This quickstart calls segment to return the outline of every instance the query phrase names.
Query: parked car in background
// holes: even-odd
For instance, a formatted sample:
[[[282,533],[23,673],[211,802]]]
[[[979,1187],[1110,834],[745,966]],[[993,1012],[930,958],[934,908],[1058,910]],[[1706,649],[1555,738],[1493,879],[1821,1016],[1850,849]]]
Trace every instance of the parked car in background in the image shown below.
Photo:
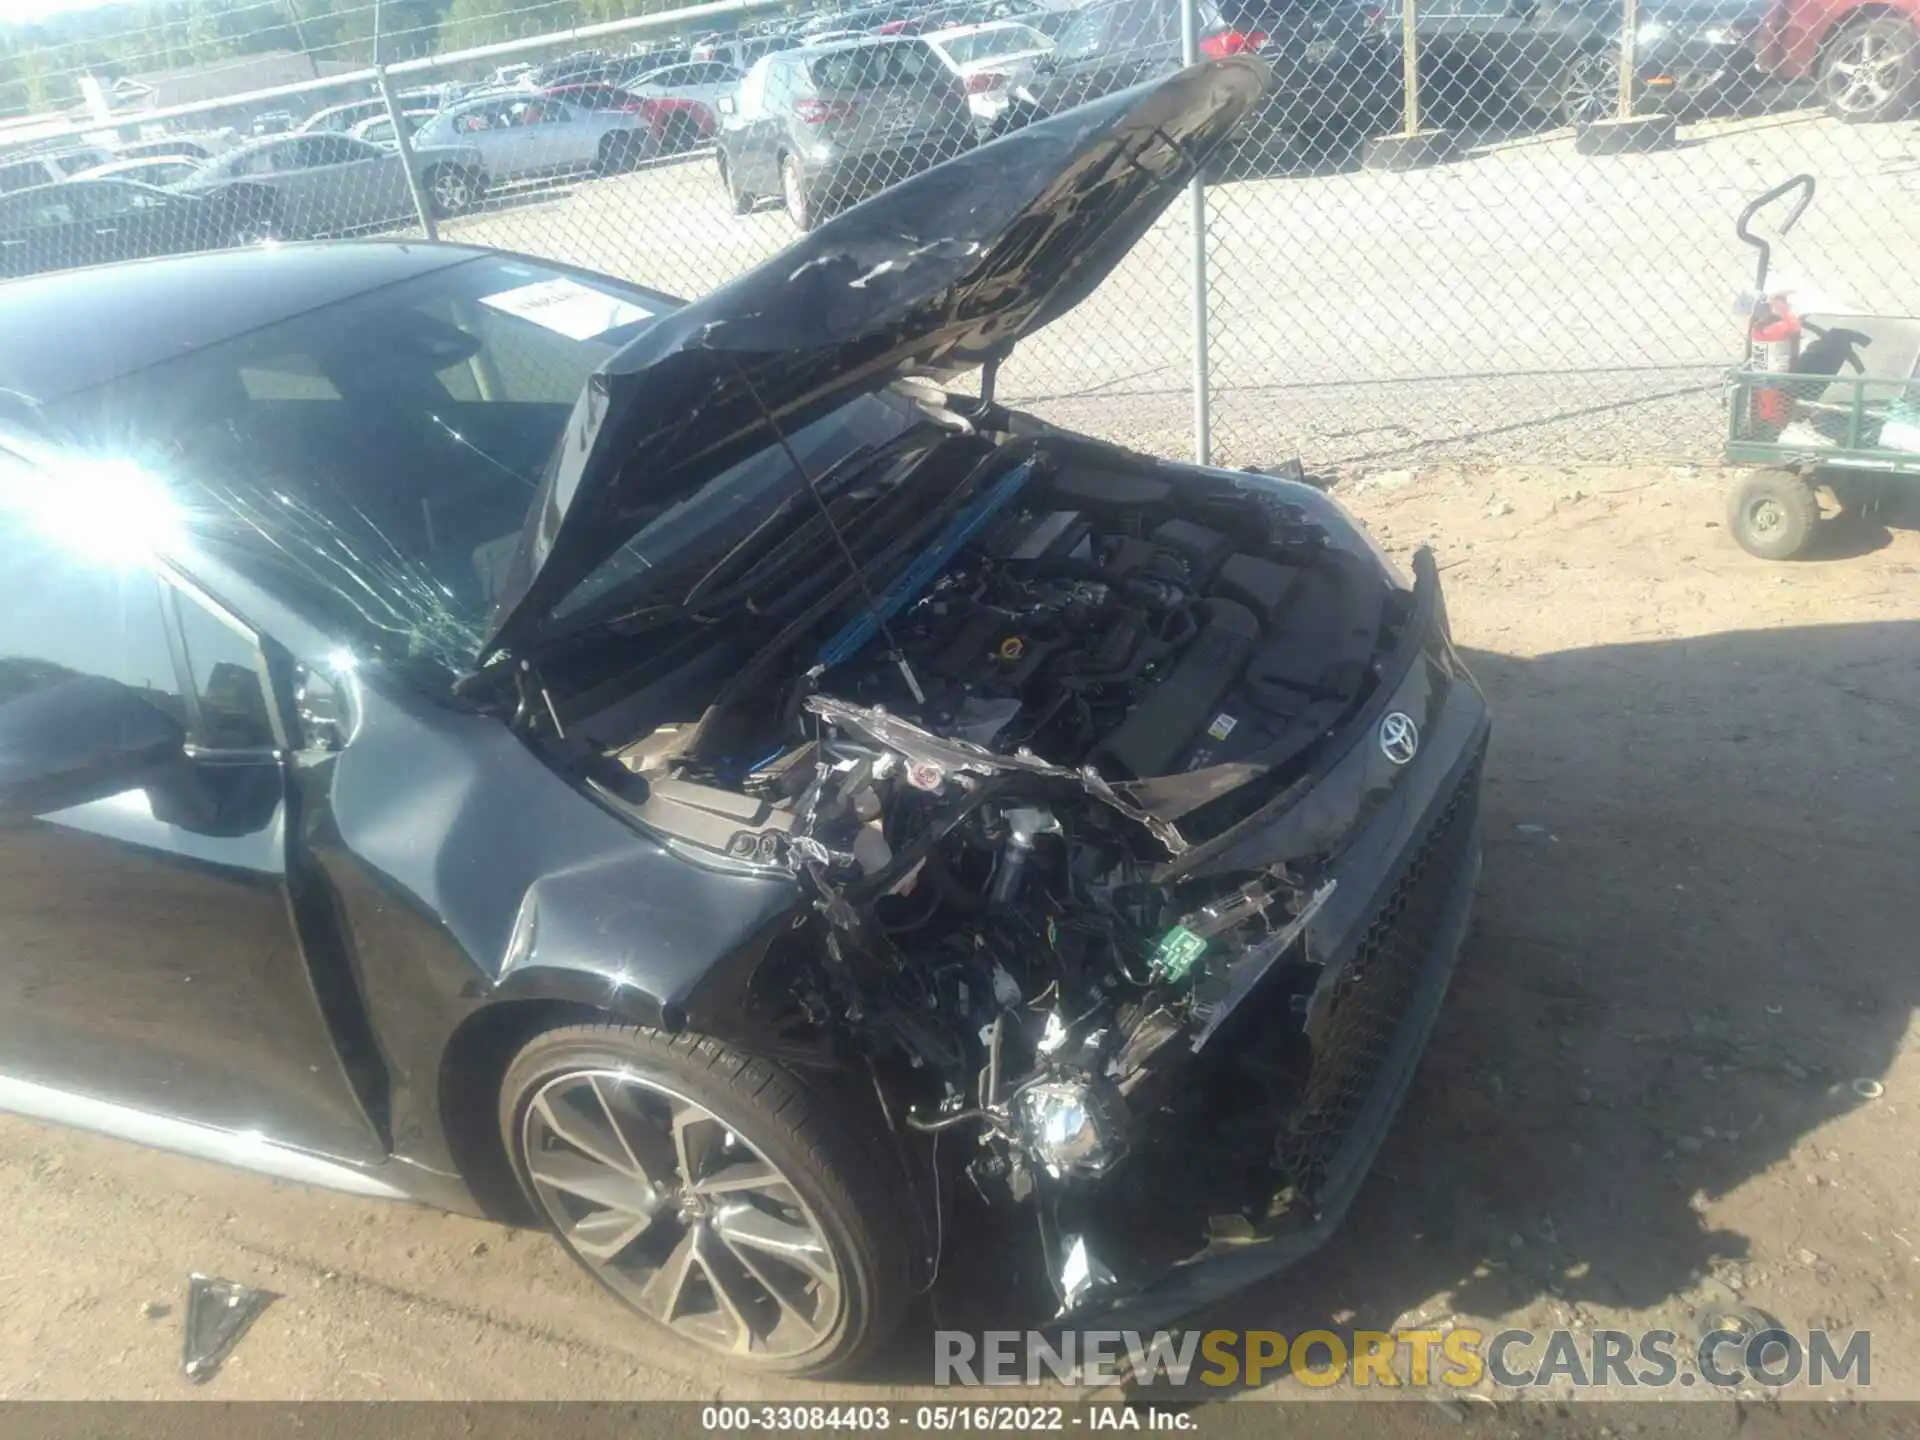
[[[213,160],[179,187],[182,191],[206,197],[235,232],[246,237],[299,238],[350,231],[412,219],[416,212],[405,168],[398,153],[348,135],[317,133],[277,137],[255,142]],[[462,214],[479,203],[488,185],[488,169],[480,151],[470,145],[418,143],[414,148],[421,175],[436,210],[443,215]]]
[[[614,56],[602,51],[584,51],[557,58],[540,65],[521,77],[517,83],[523,89],[545,90],[562,85],[613,81],[622,73],[628,62],[626,57]]]
[[[1588,123],[1617,113],[1620,84],[1621,6],[1615,0],[1422,0],[1416,11],[1423,79],[1437,114],[1448,123],[1471,125],[1522,105],[1569,124]],[[1636,109],[1678,110],[1746,100],[1766,82],[1755,59],[1755,38],[1772,0],[1643,0],[1637,15]],[[1399,18],[1382,13],[1381,25],[1397,31]]]
[[[263,137],[292,132],[296,127],[297,121],[292,111],[277,109],[264,112],[255,116],[250,126],[250,132],[255,137]]]
[[[694,45],[691,50],[691,60],[695,62],[721,62],[734,73],[742,76],[760,59],[768,55],[796,47],[804,42],[799,37],[791,35],[763,35],[710,40]]]
[[[355,124],[350,132],[353,137],[386,148],[394,148],[396,144],[392,119],[387,113],[381,113],[362,120]],[[436,114],[437,110],[417,109],[404,111],[402,117],[409,138]]]
[[[637,95],[688,100],[716,108],[720,99],[736,94],[743,75],[723,61],[691,61],[682,64],[643,70],[621,83],[623,88]]]
[[[333,105],[315,112],[298,125],[298,133],[328,132],[333,133],[349,133],[360,121],[386,113],[387,107],[383,98],[377,97]]]
[[[204,168],[207,159],[186,155],[157,155],[149,157],[116,160],[78,172],[71,180],[119,179],[163,189],[179,184]]]
[[[1036,62],[1053,52],[1053,42],[1036,29],[1014,21],[991,21],[923,33],[922,38],[939,58],[963,81],[975,120],[983,135],[994,131],[1006,114],[1014,91],[1030,79]]]
[[[960,153],[976,143],[977,134],[964,85],[922,39],[915,37],[875,37],[777,53],[756,63],[733,101],[723,102],[718,151],[720,178],[735,214],[743,214],[764,197],[780,196],[794,225],[804,231],[837,208]]]
[[[692,100],[651,95],[642,96],[606,83],[562,86],[543,92],[548,97],[584,110],[616,113],[638,117],[642,125],[644,154],[674,154],[690,149],[710,139],[716,131],[716,113],[706,104]]]
[[[226,244],[235,238],[217,211],[200,198],[115,178],[75,178],[0,196],[0,276],[6,277],[169,254]]]
[[[197,134],[165,135],[117,144],[112,149],[113,156],[122,159],[154,157],[190,157],[203,160],[232,147],[232,137],[205,132]]]
[[[629,168],[650,150],[650,120],[638,110],[591,109],[535,92],[487,96],[457,103],[439,112],[416,132],[415,143],[434,146],[457,145],[475,148],[483,159],[485,172],[496,182],[589,172],[614,173]]]
[[[1829,113],[1846,123],[1872,123],[1903,118],[1920,109],[1920,0],[1781,0],[1767,9],[1754,42],[1759,65],[1772,77],[1783,82],[1813,78]]]
[[[650,45],[636,45],[624,58],[626,63],[634,73],[689,62],[692,58],[690,45],[683,43],[663,43]]]
[[[15,157],[0,163],[0,195],[64,180],[82,171],[108,162],[114,157],[98,147],[74,147],[53,152]]]
[[[1256,53],[1272,73],[1266,98],[1247,122],[1227,163],[1260,162],[1291,155],[1311,162],[1351,152],[1361,139],[1389,128],[1399,114],[1404,85],[1400,45],[1351,0],[1195,0],[1201,53],[1209,59]],[[1012,118],[1029,113],[1049,114],[1182,68],[1181,0],[1097,0],[1071,13],[1050,54],[1034,62],[1032,76],[1015,95],[1020,104]]]

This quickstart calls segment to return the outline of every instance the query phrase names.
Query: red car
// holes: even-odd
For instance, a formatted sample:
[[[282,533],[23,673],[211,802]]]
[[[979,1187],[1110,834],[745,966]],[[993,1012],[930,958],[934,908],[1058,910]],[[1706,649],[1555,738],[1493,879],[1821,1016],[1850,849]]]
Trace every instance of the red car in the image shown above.
[[[1763,69],[1782,81],[1813,77],[1830,113],[1846,123],[1869,123],[1902,118],[1920,105],[1920,0],[1781,0],[1770,8],[1755,38],[1755,56]]]
[[[588,111],[616,110],[646,116],[650,154],[676,154],[712,140],[716,121],[709,107],[697,101],[679,98],[638,96],[610,84],[595,82],[556,86],[541,93]]]

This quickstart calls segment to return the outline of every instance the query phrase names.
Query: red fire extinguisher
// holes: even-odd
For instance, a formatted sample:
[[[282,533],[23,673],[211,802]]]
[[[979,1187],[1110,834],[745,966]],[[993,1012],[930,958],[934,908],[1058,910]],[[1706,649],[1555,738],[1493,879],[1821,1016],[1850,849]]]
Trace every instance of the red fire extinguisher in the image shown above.
[[[1804,327],[1783,295],[1772,295],[1755,304],[1750,324],[1748,369],[1785,374],[1792,371],[1799,357]],[[1793,394],[1789,388],[1755,383],[1751,389],[1751,415],[1754,421],[1776,429],[1784,427],[1791,417]]]

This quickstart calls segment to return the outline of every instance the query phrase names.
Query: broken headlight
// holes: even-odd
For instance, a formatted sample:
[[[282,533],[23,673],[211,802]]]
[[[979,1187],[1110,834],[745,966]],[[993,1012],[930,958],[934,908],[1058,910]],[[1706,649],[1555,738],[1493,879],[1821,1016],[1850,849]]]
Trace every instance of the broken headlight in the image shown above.
[[[1091,1084],[1070,1080],[1046,1080],[1029,1085],[1018,1095],[1014,1118],[1022,1141],[1038,1165],[1054,1178],[1100,1175],[1122,1155],[1125,1143],[1109,1107]]]

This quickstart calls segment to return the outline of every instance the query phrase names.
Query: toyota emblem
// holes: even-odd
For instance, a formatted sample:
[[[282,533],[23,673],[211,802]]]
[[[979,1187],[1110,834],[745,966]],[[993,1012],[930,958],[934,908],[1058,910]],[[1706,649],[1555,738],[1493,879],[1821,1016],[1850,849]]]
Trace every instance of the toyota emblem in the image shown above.
[[[1378,733],[1378,740],[1381,751],[1392,764],[1403,766],[1410,763],[1416,756],[1419,745],[1419,730],[1413,719],[1405,713],[1396,711],[1388,714],[1381,722]]]

